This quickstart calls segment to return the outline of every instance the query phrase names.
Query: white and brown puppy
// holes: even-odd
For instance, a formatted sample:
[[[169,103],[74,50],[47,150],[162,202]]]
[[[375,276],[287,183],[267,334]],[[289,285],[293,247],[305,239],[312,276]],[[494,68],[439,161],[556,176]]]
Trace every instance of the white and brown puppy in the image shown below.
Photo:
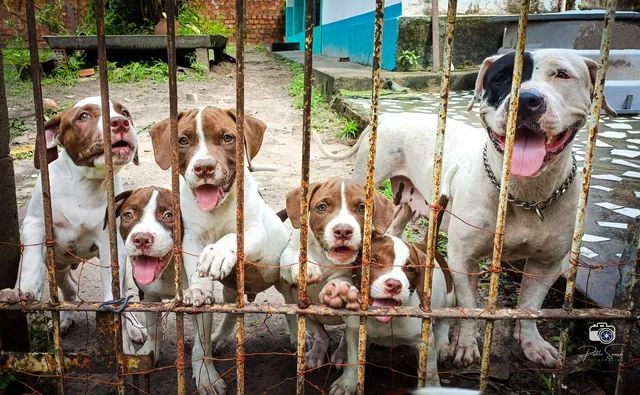
[[[308,191],[309,209],[308,260],[307,269],[308,295],[312,303],[320,304],[325,301],[333,307],[358,308],[358,293],[352,282],[352,268],[361,252],[366,194],[363,186],[347,179],[336,177],[325,181],[311,184]],[[286,199],[286,211],[294,229],[288,245],[280,259],[282,279],[290,286],[282,292],[287,303],[297,303],[297,287],[299,275],[300,213],[300,187],[289,192]],[[313,344],[307,352],[305,359],[307,368],[315,368],[323,365],[329,345],[329,336],[323,325],[339,325],[343,323],[341,317],[307,316],[307,330],[313,338]],[[393,207],[392,202],[377,191],[374,196],[373,222],[374,228],[382,232],[389,226],[393,215]],[[331,358],[332,363],[339,364],[343,363],[346,356],[343,341]],[[292,347],[297,343],[295,317],[288,316]]]
[[[511,171],[510,194],[515,201],[529,204],[531,210],[509,203],[503,251],[504,261],[527,259],[517,307],[534,309],[540,308],[548,290],[562,272],[561,265],[570,248],[580,181],[571,152],[573,138],[587,121],[598,65],[568,49],[525,52],[523,74]],[[478,277],[464,274],[477,271],[478,260],[491,257],[498,202],[499,181],[502,166],[507,113],[514,60],[514,53],[485,59],[476,82],[476,96],[481,97],[480,118],[485,130],[477,129],[455,120],[447,120],[443,174],[450,201],[448,210],[474,227],[453,218],[445,228],[448,234],[448,257],[453,273],[458,304],[466,308],[477,307]],[[414,114],[388,114],[380,117],[378,132],[375,181],[379,183],[391,177],[397,204],[406,203],[410,208],[395,229],[401,231],[412,216],[428,215],[426,197],[430,197],[437,116]],[[519,340],[526,358],[545,367],[555,367],[558,350],[540,336],[535,321],[521,320],[515,323],[514,337]],[[450,351],[456,365],[468,365],[479,360],[476,322],[463,319],[459,337]],[[363,134],[360,144],[339,157],[358,151],[354,176],[355,181],[366,179],[368,140]]]
[[[103,230],[103,218],[107,203],[103,143],[103,123],[100,97],[89,97],[78,102],[44,124],[50,178],[57,284],[64,301],[75,301],[77,292],[77,283],[71,271],[79,266],[80,260],[99,257],[103,266],[100,271],[103,301],[112,300],[109,239],[107,230]],[[21,239],[25,246],[15,288],[0,290],[0,302],[16,302],[20,300],[38,300],[42,298],[47,277],[44,216],[41,183],[38,177],[22,226]],[[120,103],[110,102],[110,130],[106,133],[111,133],[115,192],[122,191],[122,183],[118,173],[122,167],[131,162],[137,163],[137,147],[136,132],[130,112]],[[121,285],[125,274],[125,256],[122,240],[118,237],[118,261],[120,265]],[[64,334],[73,323],[71,312],[61,312],[61,329]],[[143,332],[134,325],[128,324],[129,338],[139,342],[143,341]],[[35,154],[35,167],[40,169],[41,164]],[[58,145],[63,146],[62,150],[58,153]]]
[[[175,268],[173,260],[173,248],[174,244],[173,231],[174,222],[180,220],[179,215],[175,215],[173,209],[171,191],[165,188],[153,187],[146,187],[133,190],[124,191],[115,197],[116,214],[120,219],[119,231],[124,241],[125,250],[130,261],[132,269],[132,277],[139,291],[140,301],[158,302],[164,299],[173,299],[175,295]],[[162,338],[160,313],[145,312],[146,324],[148,331],[147,339],[137,354],[144,355],[152,353],[157,360],[161,351],[161,342]]]
[[[189,287],[184,294],[184,304],[198,306],[213,302],[213,279],[223,283],[223,297],[225,302],[232,303],[236,300],[235,281],[236,246],[236,142],[240,137],[237,130],[235,111],[211,107],[181,112],[178,116],[179,167],[182,176],[180,194],[184,232],[182,246],[184,264]],[[287,229],[275,213],[260,196],[258,186],[245,165],[244,189],[245,249],[245,288],[250,301],[254,300],[256,294],[280,282],[279,258],[288,241]],[[193,373],[201,392],[220,394],[225,390],[224,382],[219,377],[210,359],[204,357],[211,357],[211,314],[201,314],[194,317],[194,327],[198,329],[195,339],[193,358]],[[164,170],[171,166],[171,148],[169,118],[153,126],[151,132],[156,163]],[[248,159],[254,159],[261,146],[266,125],[256,118],[245,116],[244,131]],[[226,314],[212,341],[217,344],[231,334],[235,325],[235,315]]]
[[[397,237],[374,232],[372,236],[370,276],[371,285],[369,294],[371,307],[392,308],[400,306],[409,306],[418,307],[420,304],[426,260],[426,256],[418,245],[405,243]],[[395,317],[381,315],[367,318],[367,341],[387,347],[403,345],[411,345],[418,354],[420,345],[421,325],[421,318]],[[346,324],[345,335],[348,359],[342,375],[331,386],[330,395],[350,395],[356,392],[359,316],[349,316],[343,318]],[[434,320],[433,329],[430,335],[427,368],[427,378],[429,386],[440,386],[437,370],[437,355],[448,350],[449,342],[448,336],[449,324],[447,320]],[[455,300],[450,273],[436,265],[433,275],[431,292],[433,308],[454,307]]]

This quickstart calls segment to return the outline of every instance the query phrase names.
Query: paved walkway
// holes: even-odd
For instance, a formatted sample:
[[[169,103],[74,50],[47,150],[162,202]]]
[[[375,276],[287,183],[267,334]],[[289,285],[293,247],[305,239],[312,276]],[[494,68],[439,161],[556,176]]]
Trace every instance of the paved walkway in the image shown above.
[[[615,264],[622,262],[628,263],[627,270],[634,263],[638,231],[640,226],[640,116],[629,116],[612,119],[603,115],[597,144],[593,176],[589,196],[587,212],[587,225],[583,243],[581,260],[591,268],[580,268],[577,282],[579,288],[602,306],[612,306],[622,271]],[[380,98],[380,112],[402,112],[437,113],[439,97],[435,94],[413,94],[408,97]],[[477,104],[473,112],[467,112],[466,107],[471,97],[470,92],[452,92],[449,101],[449,117],[466,122],[475,127],[481,127],[477,113]],[[586,130],[582,129],[576,137],[573,148],[581,172],[586,146]],[[370,104],[370,98],[350,98],[346,101],[352,106],[368,111]]]

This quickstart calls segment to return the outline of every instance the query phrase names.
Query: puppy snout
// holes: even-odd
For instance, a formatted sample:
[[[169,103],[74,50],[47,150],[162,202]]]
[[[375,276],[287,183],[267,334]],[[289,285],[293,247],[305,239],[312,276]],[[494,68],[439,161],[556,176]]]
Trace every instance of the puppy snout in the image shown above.
[[[194,168],[194,172],[197,177],[202,178],[209,178],[213,176],[215,169],[215,165],[212,159],[200,159],[195,163]]]
[[[123,117],[118,117],[116,118],[112,118],[110,122],[110,125],[112,133],[124,133],[128,132],[130,127],[130,123],[129,120]]]
[[[384,283],[385,294],[386,293],[392,296],[396,295],[400,293],[402,289],[402,284],[399,280],[393,279],[387,279]]]
[[[341,240],[346,241],[351,239],[353,235],[353,227],[349,225],[343,224],[339,224],[334,227],[333,232],[334,236],[337,240]]]
[[[519,117],[528,117],[539,116],[543,114],[546,108],[545,103],[544,97],[540,94],[534,91],[524,90],[520,93],[518,112]]]
[[[145,250],[150,248],[153,244],[154,240],[154,238],[152,234],[147,232],[142,232],[134,235],[133,240],[132,240],[135,247],[141,250]]]

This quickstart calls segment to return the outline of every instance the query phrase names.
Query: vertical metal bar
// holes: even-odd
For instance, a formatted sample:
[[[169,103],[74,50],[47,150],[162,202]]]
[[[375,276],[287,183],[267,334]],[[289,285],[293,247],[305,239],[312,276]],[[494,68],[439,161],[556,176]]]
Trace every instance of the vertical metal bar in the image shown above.
[[[587,123],[588,127],[588,139],[586,148],[582,178],[581,191],[579,197],[575,224],[569,260],[571,265],[568,273],[563,308],[570,311],[573,307],[575,285],[582,238],[585,230],[586,208],[596,143],[596,138],[599,127],[599,118],[604,98],[604,87],[606,74],[608,66],[609,54],[612,32],[612,26],[615,16],[616,0],[609,0],[607,4],[607,11],[605,16],[600,51],[600,59],[594,89],[594,94]],[[569,338],[569,326],[566,322],[560,332],[559,354],[556,367],[561,372],[557,376],[555,391],[559,393],[564,379],[566,354]]]
[[[441,77],[440,100],[438,118],[438,126],[433,161],[432,191],[428,229],[426,237],[427,249],[427,264],[424,276],[422,309],[427,312],[431,310],[431,287],[434,264],[434,258],[437,245],[437,219],[441,208],[436,205],[440,197],[445,131],[451,75],[451,68],[456,17],[457,0],[448,0],[446,36],[444,52],[444,62]],[[422,322],[418,377],[420,388],[426,385],[428,347],[431,325],[431,318],[424,318]]]
[[[636,320],[628,320],[626,323],[626,327],[624,332],[623,343],[620,360],[618,366],[618,373],[615,390],[615,395],[621,395],[625,393],[625,380],[631,352],[630,351],[630,343],[633,330]],[[636,261],[634,266],[631,271],[631,279],[628,292],[628,310],[633,313],[635,307],[634,290],[638,283],[638,278],[640,275],[640,243],[636,253]]]
[[[183,264],[181,247],[182,233],[182,221],[179,220],[181,211],[179,185],[180,174],[178,134],[177,71],[176,48],[175,37],[176,33],[175,28],[176,0],[169,0],[166,5],[167,21],[167,54],[169,73],[169,98],[171,145],[172,155],[171,178],[173,211],[176,215],[173,227],[174,239],[174,252],[173,256],[175,268],[175,299],[177,304],[182,303],[183,291],[183,280],[182,276]],[[176,346],[177,394],[182,395],[186,394],[185,361],[184,332],[184,313],[176,313]]]
[[[365,216],[363,233],[361,291],[361,299],[360,310],[364,312],[369,308],[370,269],[371,241],[373,214],[373,201],[375,190],[374,180],[378,119],[379,101],[380,91],[382,39],[384,16],[384,0],[376,0],[372,66],[372,92],[371,115],[369,142],[369,149],[367,167],[367,177],[365,189],[366,195]],[[365,391],[365,378],[367,333],[367,316],[361,315],[360,319],[358,343],[357,394],[364,395]]]
[[[236,113],[238,136],[236,143],[236,213],[237,255],[236,273],[237,289],[237,307],[244,308],[245,286],[244,269],[245,265],[244,248],[244,153],[245,142],[244,117],[244,54],[245,24],[245,0],[236,0],[236,88]],[[245,368],[244,361],[245,357],[244,346],[244,314],[237,314],[236,346],[236,391],[237,395],[243,395],[245,390]]]
[[[508,195],[513,149],[517,119],[517,115],[526,41],[526,32],[528,20],[529,0],[521,0],[517,40],[511,89],[506,130],[506,138],[503,159],[503,163],[498,206],[492,263],[490,268],[491,274],[487,309],[491,312],[495,311],[501,267],[501,260],[505,225],[508,203]],[[485,392],[488,383],[489,373],[489,356],[491,348],[494,320],[487,320],[485,326],[483,348],[481,366],[480,391]]]
[[[103,138],[103,145],[105,164],[105,174],[107,205],[107,209],[110,259],[112,278],[111,287],[113,300],[120,298],[120,274],[118,258],[117,233],[116,225],[112,152],[111,149],[110,106],[106,50],[104,12],[104,0],[96,0],[95,6],[97,33],[97,43],[102,118]],[[113,314],[113,324],[116,328],[115,335],[116,357],[118,368],[118,393],[125,394],[124,368],[121,315]]]
[[[433,72],[439,72],[440,68],[440,41],[439,8],[439,0],[431,0],[432,12],[431,20],[432,26],[432,68]],[[447,11],[447,15],[451,14],[449,8]],[[454,13],[455,15],[455,8]]]
[[[38,41],[35,18],[35,7],[34,0],[26,0],[26,13],[28,32],[28,37],[31,65],[31,73],[37,133],[36,137],[40,143],[40,150],[36,153],[39,158],[43,199],[44,224],[45,228],[46,262],[50,294],[50,298],[53,303],[59,303],[55,266],[55,251],[49,171],[47,163],[46,142],[44,126],[44,115],[38,47]],[[60,312],[52,311],[53,340],[56,364],[56,375],[58,375],[57,390],[59,394],[64,394],[63,365],[63,352],[61,343],[60,320]]]
[[[305,0],[305,47],[303,71],[304,76],[302,141],[302,165],[300,211],[300,240],[298,296],[298,306],[304,309],[310,305],[307,294],[307,285],[306,281],[307,269],[308,217],[308,201],[310,153],[311,117],[311,103],[313,84],[312,74],[313,70],[313,22],[314,0]],[[297,352],[297,370],[296,393],[300,395],[304,394],[305,372],[305,335],[306,323],[304,315],[298,315]]]

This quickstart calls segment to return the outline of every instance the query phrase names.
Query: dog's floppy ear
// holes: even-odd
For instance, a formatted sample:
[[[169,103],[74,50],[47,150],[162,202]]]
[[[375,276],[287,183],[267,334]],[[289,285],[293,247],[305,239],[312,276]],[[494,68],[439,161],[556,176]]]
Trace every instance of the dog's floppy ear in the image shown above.
[[[122,207],[128,198],[133,194],[134,190],[126,190],[115,196],[114,200],[115,210],[115,217],[118,218],[121,213]],[[108,221],[108,212],[109,211],[105,210],[104,220],[103,225],[103,229],[105,229],[107,225]]]
[[[171,143],[170,136],[171,138],[170,118],[167,118],[159,122],[158,122],[151,127],[150,132],[155,160],[159,167],[164,170],[170,169],[171,163]],[[186,113],[184,110],[178,113],[177,117],[178,123]],[[133,162],[135,163],[137,157],[137,152]]]
[[[244,139],[246,155],[249,161],[250,162],[258,153],[261,147],[266,129],[266,124],[260,120],[245,113],[244,116]],[[227,112],[232,119],[237,122],[236,111],[228,108]]]
[[[300,218],[301,214],[300,212],[301,192],[301,188],[299,187],[294,189],[287,193],[286,198],[286,213],[290,220],[292,225],[295,229],[299,229],[301,225]],[[313,183],[309,185],[308,200],[310,202],[313,195],[317,189],[319,185],[318,183]]]
[[[57,151],[58,138],[60,131],[61,115],[57,115],[45,123],[44,129],[47,163],[48,164],[58,158],[58,149]],[[40,147],[40,139],[36,137],[34,156],[34,165],[36,169],[40,169],[39,153]]]
[[[475,102],[480,99],[482,93],[484,89],[484,77],[487,71],[495,61],[503,55],[495,55],[485,59],[482,64],[479,70],[477,78],[475,83],[475,87],[472,98],[469,104],[468,103],[467,111],[471,111]]]
[[[591,59],[583,58],[587,66],[589,73],[591,84],[591,100],[595,99],[595,94],[594,90],[596,83],[597,74],[598,68],[598,63]],[[611,108],[603,94],[602,108],[609,117],[617,117],[616,111]]]
[[[391,200],[378,191],[376,190],[374,194],[373,215],[373,228],[382,234],[384,234],[391,224],[393,219],[394,213],[394,206]]]
[[[409,257],[403,268],[409,280],[410,287],[416,290],[421,302],[423,299],[424,272],[425,270],[427,257],[424,251],[418,246],[412,243],[406,243],[410,253]],[[426,246],[424,246],[425,250]]]

